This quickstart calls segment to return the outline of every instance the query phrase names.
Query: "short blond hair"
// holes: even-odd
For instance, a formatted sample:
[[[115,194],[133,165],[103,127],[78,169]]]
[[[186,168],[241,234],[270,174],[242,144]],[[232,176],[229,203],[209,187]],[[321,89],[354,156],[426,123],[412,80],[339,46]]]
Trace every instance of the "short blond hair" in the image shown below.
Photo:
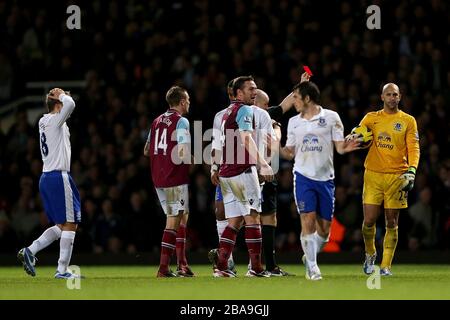
[[[172,107],[176,106],[180,104],[181,100],[186,99],[187,99],[187,90],[179,86],[173,86],[167,91],[166,96],[166,100],[170,107]]]

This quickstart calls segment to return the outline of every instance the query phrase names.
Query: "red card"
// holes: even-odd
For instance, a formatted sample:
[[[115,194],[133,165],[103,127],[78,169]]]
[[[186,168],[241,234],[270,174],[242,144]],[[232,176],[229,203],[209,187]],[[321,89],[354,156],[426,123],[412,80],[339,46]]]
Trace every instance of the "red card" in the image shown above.
[[[310,76],[314,75],[312,73],[312,72],[308,66],[303,66],[304,71]]]

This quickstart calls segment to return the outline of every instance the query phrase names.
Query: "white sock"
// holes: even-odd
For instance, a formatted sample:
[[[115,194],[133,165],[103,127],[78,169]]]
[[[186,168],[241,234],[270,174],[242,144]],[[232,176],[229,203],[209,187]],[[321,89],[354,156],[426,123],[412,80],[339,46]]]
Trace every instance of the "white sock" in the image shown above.
[[[49,228],[44,231],[41,236],[32,243],[28,248],[32,253],[34,255],[48,246],[56,240],[60,238],[61,234],[61,230],[58,226],[54,226]]]
[[[311,269],[317,266],[317,247],[315,239],[313,234],[309,234],[307,235],[301,235],[300,240],[301,238],[301,245],[306,257],[307,263],[310,269]]]
[[[59,273],[63,273],[67,272],[67,269],[69,265],[72,253],[74,239],[75,237],[75,231],[62,231],[61,235],[60,246],[60,254],[58,262],[58,269],[57,269]]]
[[[328,237],[326,238],[324,238],[317,233],[317,231],[313,234],[317,247],[317,253],[321,252],[323,248],[328,242]]]
[[[217,232],[218,232],[219,242],[221,237],[221,236],[228,224],[228,221],[226,220],[216,220]]]
[[[216,223],[219,240],[220,241],[221,236],[225,229],[228,225],[228,221],[226,220],[216,220]],[[229,260],[233,261],[233,255],[231,252]]]

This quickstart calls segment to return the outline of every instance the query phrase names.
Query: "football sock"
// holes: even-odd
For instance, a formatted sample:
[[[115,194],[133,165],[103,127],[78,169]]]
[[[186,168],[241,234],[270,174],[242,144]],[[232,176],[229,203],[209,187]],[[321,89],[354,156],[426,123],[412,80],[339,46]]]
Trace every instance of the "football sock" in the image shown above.
[[[56,240],[60,238],[62,230],[57,226],[55,225],[45,230],[40,237],[33,242],[28,248],[32,253],[34,255],[38,253],[40,251],[48,246]]]
[[[252,270],[258,273],[263,271],[263,268],[261,262],[262,237],[261,233],[261,229],[259,224],[255,224],[251,225],[245,225],[245,240],[248,250],[250,258]]]
[[[274,269],[277,265],[275,258],[275,228],[277,227],[270,225],[262,225],[262,240],[264,255],[264,260],[266,265],[266,269],[270,271]]]
[[[323,248],[326,244],[328,242],[328,238],[324,238],[317,233],[317,230],[313,235],[314,239],[316,243],[317,251],[317,253],[321,252]]]
[[[219,244],[218,257],[218,261],[217,268],[220,270],[224,270],[228,269],[228,260],[234,248],[238,230],[228,224],[221,236]]]
[[[58,266],[57,270],[59,273],[63,273],[67,272],[67,269],[69,265],[71,258],[76,231],[63,231],[61,232],[60,247],[60,253],[58,262]]]
[[[376,224],[370,227],[366,225],[363,222],[362,230],[365,246],[365,252],[370,255],[372,255],[376,253],[375,243],[376,225]]]
[[[216,220],[216,223],[218,235],[219,241],[224,231],[228,224],[228,221],[226,220]]]
[[[186,225],[182,224],[180,224],[177,232],[176,241],[176,248],[177,262],[178,266],[184,266],[188,265],[185,252],[186,238]]]
[[[308,266],[310,269],[316,266],[317,266],[317,246],[313,234],[310,234],[306,235],[301,235],[300,240],[301,238],[301,242],[302,248],[306,257],[307,262]]]
[[[228,221],[226,220],[216,220],[217,229],[219,242],[220,242],[221,237],[224,231],[228,224]],[[229,259],[229,260],[233,261],[233,255],[231,252]]]
[[[386,231],[383,244],[383,256],[380,268],[390,268],[391,266],[396,247],[398,240],[398,227],[392,228],[387,228],[386,226]]]
[[[177,233],[175,230],[169,229],[165,229],[162,237],[160,261],[159,272],[163,273],[167,273],[169,270],[169,266],[171,257],[173,253],[176,248],[176,239]]]

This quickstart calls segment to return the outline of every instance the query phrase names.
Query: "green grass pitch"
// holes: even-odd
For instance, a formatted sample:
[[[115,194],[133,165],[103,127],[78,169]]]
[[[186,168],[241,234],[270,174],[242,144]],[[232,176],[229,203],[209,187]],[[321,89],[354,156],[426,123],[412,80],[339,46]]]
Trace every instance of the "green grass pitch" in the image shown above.
[[[272,278],[245,278],[246,265],[238,266],[238,278],[212,278],[211,267],[206,265],[195,265],[191,267],[196,274],[196,278],[155,278],[157,266],[116,266],[112,267],[92,266],[81,267],[81,272],[86,278],[81,280],[81,289],[69,290],[66,286],[66,281],[53,278],[55,267],[37,267],[37,276],[33,278],[25,274],[21,267],[0,267],[0,299],[147,299],[170,300],[199,299],[203,300],[242,299],[257,300],[261,299],[276,300],[337,299],[450,299],[450,265],[395,265],[393,269],[394,276],[380,278],[381,288],[369,290],[366,285],[367,277],[362,272],[361,265],[321,265],[323,281],[309,281],[304,278],[304,268],[300,265],[287,265],[283,266],[287,271],[295,273],[297,276]]]

